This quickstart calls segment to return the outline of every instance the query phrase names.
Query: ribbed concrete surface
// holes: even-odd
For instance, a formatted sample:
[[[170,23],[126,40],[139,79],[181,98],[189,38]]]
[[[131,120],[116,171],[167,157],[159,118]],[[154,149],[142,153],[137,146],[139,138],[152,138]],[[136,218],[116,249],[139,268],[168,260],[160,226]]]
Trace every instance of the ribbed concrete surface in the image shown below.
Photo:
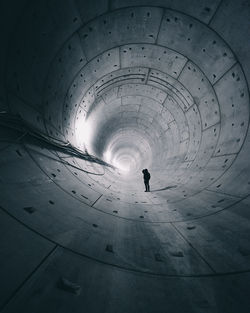
[[[1,236],[0,249],[0,309],[4,312],[105,312],[109,313],[138,312],[218,312],[249,313],[250,269],[250,163],[249,114],[250,44],[249,39],[250,1],[217,0],[187,1],[150,0],[34,1],[11,1],[2,5],[2,39],[1,60],[0,119],[8,113],[18,114],[37,131],[70,143],[118,167],[114,169],[97,163],[70,156],[55,147],[48,146],[20,131],[1,126],[0,140],[0,232]],[[151,174],[151,192],[145,194],[141,170],[147,167]]]

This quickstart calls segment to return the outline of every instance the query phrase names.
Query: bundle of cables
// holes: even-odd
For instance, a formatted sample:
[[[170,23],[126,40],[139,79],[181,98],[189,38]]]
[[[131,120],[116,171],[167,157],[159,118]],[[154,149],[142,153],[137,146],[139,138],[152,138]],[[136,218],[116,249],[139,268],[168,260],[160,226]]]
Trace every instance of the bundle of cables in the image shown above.
[[[16,138],[15,141],[16,142],[24,141],[25,138],[29,137],[33,138],[37,140],[42,144],[46,145],[48,148],[55,149],[71,157],[75,157],[91,162],[99,164],[105,166],[110,167],[114,169],[114,167],[101,159],[88,153],[86,149],[83,153],[83,151],[71,145],[70,141],[64,141],[53,137],[47,134],[42,133],[39,131],[32,125],[23,119],[20,115],[16,115],[10,114],[4,111],[0,113],[0,126],[12,129],[18,132],[21,132],[21,135]],[[85,172],[93,174],[93,173],[86,171],[67,162],[63,161],[63,163],[74,167]],[[11,142],[7,138],[6,141]],[[102,174],[94,174],[97,175],[104,175]],[[3,141],[3,139],[0,140]]]

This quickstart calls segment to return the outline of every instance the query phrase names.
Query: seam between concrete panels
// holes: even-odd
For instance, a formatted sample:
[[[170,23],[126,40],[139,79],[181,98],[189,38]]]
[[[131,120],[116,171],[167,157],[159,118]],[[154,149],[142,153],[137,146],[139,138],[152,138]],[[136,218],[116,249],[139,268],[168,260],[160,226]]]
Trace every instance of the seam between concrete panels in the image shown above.
[[[214,87],[221,78],[225,76],[224,75],[228,73],[232,68],[238,64],[241,70],[244,77],[245,83],[246,83],[246,87],[248,94],[248,99],[250,95],[248,81],[246,78],[245,73],[241,64],[235,55],[236,61],[236,63],[229,68],[227,72],[222,75],[218,81],[213,85],[213,90],[214,88]],[[246,130],[246,132],[242,142],[242,144],[237,154],[241,154],[240,153],[243,147],[247,137],[249,131],[250,119],[250,107],[249,105],[249,109],[248,124]],[[217,94],[214,89],[214,91],[217,99]],[[230,167],[232,165],[231,163]],[[217,100],[218,102],[218,99]]]
[[[128,42],[128,43],[120,45],[115,46],[111,48],[104,50],[100,53],[92,58],[93,59],[88,60],[86,64],[73,76],[68,88],[67,91],[65,98],[67,98],[66,97],[73,82],[80,73],[84,68],[89,63],[95,59],[99,57],[103,54],[109,51],[120,48],[126,45],[136,45],[139,43],[132,42]],[[182,54],[175,50],[161,45],[144,42],[141,42],[140,45],[150,45],[158,47],[167,48],[167,49],[176,53],[183,56],[184,57],[188,60],[189,60],[187,56]],[[197,67],[205,77],[207,77],[205,74],[195,62],[191,61],[191,62],[197,66]],[[179,82],[178,78],[172,77],[174,76],[168,75],[170,76],[174,79],[177,80],[184,88],[184,85],[180,82]],[[99,80],[106,76],[107,74],[102,76],[97,80]],[[94,84],[87,90],[87,92],[92,88]],[[122,68],[120,69],[126,69],[126,67]],[[81,103],[82,99],[82,97],[80,101]],[[141,68],[145,68],[147,67],[143,67]],[[208,80],[210,84],[211,84],[209,80]],[[186,65],[185,63],[184,67]],[[119,70],[114,71],[115,72]],[[65,104],[65,99],[64,101]]]
[[[214,12],[214,13],[208,22],[207,24],[209,27],[211,23],[214,18],[218,12],[222,4],[223,0],[220,0],[220,1],[217,6]]]
[[[212,87],[215,87],[218,82],[222,79],[225,77],[223,76],[226,76],[228,72],[230,72],[231,69],[236,65],[237,65],[238,61],[237,63],[237,59],[234,64],[233,62],[233,65],[232,65],[218,78],[216,82],[212,83],[211,82]]]
[[[113,89],[117,88],[117,93],[116,98],[122,98],[122,96],[117,97],[119,96],[118,95],[119,89],[123,86],[124,86],[123,84],[116,86]],[[138,96],[142,96],[146,98],[155,100],[155,98],[147,96],[141,95],[142,94],[137,94]],[[134,85],[138,85],[145,86],[145,84],[143,83],[139,83],[139,82]],[[160,89],[154,86],[148,85],[146,86],[157,88],[155,89]],[[94,86],[93,84],[87,91],[86,93]],[[106,104],[107,104],[103,98],[102,94],[101,96],[97,96],[100,97],[101,97]],[[155,102],[160,103],[158,104],[162,105],[162,103],[158,101]],[[111,88],[107,89],[108,90],[112,90],[112,85]],[[164,103],[167,97],[166,97],[164,101],[162,102]],[[82,100],[84,98],[81,98],[81,102]],[[129,82],[128,84],[130,84]],[[85,110],[86,112],[86,109]]]
[[[236,54],[229,44],[225,41],[223,37],[214,29],[213,29],[211,25],[212,19],[213,19],[219,10],[223,2],[223,0],[221,0],[216,10],[216,14],[215,13],[213,17],[210,21],[207,26],[208,27],[215,33],[216,33],[219,38],[224,42],[226,46],[228,46],[233,54],[234,58],[235,58],[236,62],[234,65],[238,63],[240,67],[243,74],[245,80],[248,93],[248,97],[250,95],[249,86],[248,80],[246,78],[245,71],[244,73],[243,67],[240,62]],[[238,152],[238,155],[241,151],[242,147],[243,147],[246,140],[247,135],[249,131],[250,119],[250,109],[249,112],[248,124],[247,128],[246,133],[241,146]],[[231,164],[229,168],[230,168],[232,164]]]
[[[114,49],[119,49],[125,45],[136,45],[137,43],[132,42],[128,42],[128,43],[120,45],[118,45],[114,47],[104,50],[102,52],[95,56],[91,59],[87,61],[87,62],[73,77],[70,83],[65,96],[64,103],[70,88],[73,83],[73,82],[79,74],[84,68],[86,65],[96,58],[100,57],[103,54]],[[157,46],[164,48],[166,48],[166,47],[159,45],[147,43],[139,43],[141,44]],[[172,51],[173,51],[178,54],[181,54],[177,51],[172,49],[167,48]],[[107,74],[102,76],[97,80],[99,80],[106,76]],[[87,90],[87,92],[92,88],[94,84]],[[83,96],[79,102],[81,103],[82,100],[84,96]],[[188,59],[187,57],[183,55],[184,57]],[[127,69],[125,68],[119,68],[122,69]],[[174,76],[173,78],[177,80]],[[170,76],[172,77],[171,74]],[[179,83],[181,84],[180,81]]]
[[[237,154],[237,156],[233,162],[230,165],[227,170],[231,167],[240,153],[244,145],[249,131],[250,119],[250,109],[249,111],[248,120],[248,124],[246,130],[244,138],[243,137],[242,143],[239,150],[236,154]],[[249,89],[248,82],[245,75],[244,71],[241,65],[236,58],[237,61],[225,74],[231,70],[235,65],[239,64],[239,68],[240,67],[244,77],[246,84],[247,91],[248,93],[248,98],[249,96]],[[215,90],[214,91],[216,96],[217,102],[219,103],[217,96],[217,94]],[[219,110],[220,110],[220,106],[219,105]],[[221,116],[221,112],[220,112],[220,116]],[[216,85],[217,81],[215,84]],[[212,88],[214,89],[214,87]],[[224,77],[224,74],[223,75]]]
[[[117,218],[134,222],[138,222],[157,223],[155,224],[163,223],[180,222],[184,222],[198,219],[203,218],[207,216],[213,215],[222,211],[223,211],[228,208],[229,208],[248,197],[247,196],[242,198],[238,201],[231,205],[215,212],[204,215],[203,216],[190,219],[186,220],[178,220],[163,222],[142,221],[138,221],[134,219],[130,218],[126,218],[109,213],[95,207],[90,204],[85,203],[82,199],[77,198],[67,191],[57,183],[56,182],[52,180],[55,185],[64,192],[71,196],[72,197],[76,200],[87,205],[100,212],[104,214],[110,215]],[[31,154],[25,146],[25,148],[27,153],[33,161],[44,174],[51,179],[49,175],[42,168]],[[200,191],[199,191],[193,195],[191,196],[193,196],[200,193],[206,189],[204,188]],[[176,201],[172,203],[177,203],[187,199],[187,198]],[[65,164],[63,165],[71,172],[67,167]],[[85,222],[85,223],[89,225],[89,223]],[[82,183],[79,179],[78,180]],[[158,204],[161,205],[163,204]]]
[[[37,231],[23,222],[17,218],[11,213],[10,213],[4,208],[0,206],[0,209],[4,212],[9,216],[18,222],[26,228],[43,238],[54,244],[55,244],[55,246],[48,256],[52,255],[55,250],[59,247],[76,255],[78,255],[92,261],[105,265],[110,266],[119,270],[127,271],[133,273],[144,274],[147,276],[149,276],[161,278],[168,277],[179,278],[184,277],[182,278],[187,278],[218,277],[228,276],[241,274],[250,273],[250,269],[239,271],[226,272],[207,274],[187,275],[183,274],[177,275],[179,274],[164,274],[145,271],[135,269],[126,267],[120,266],[116,264],[106,262],[101,260],[87,255],[76,251],[70,248],[57,243],[53,240]]]
[[[205,191],[213,192],[214,193],[224,195],[226,196],[238,198],[242,200],[243,197],[241,196],[230,194],[217,190],[205,188]],[[248,193],[247,197],[249,195]]]
[[[110,87],[114,83],[118,83],[123,81],[135,79],[142,79],[144,76],[144,74],[136,74],[130,73],[132,74],[127,74],[115,77],[116,78],[111,79],[105,83],[103,83],[99,88],[104,87],[101,89],[94,90],[94,93],[96,97],[98,97],[100,93],[106,89],[106,88]],[[88,89],[89,91],[95,84],[95,83]],[[135,76],[134,78],[130,76]],[[113,83],[112,83],[109,82],[113,81]],[[126,69],[125,67],[124,69]],[[106,74],[105,76],[107,76]],[[140,76],[142,77],[139,77]]]
[[[118,57],[119,61],[118,59],[119,65],[119,69],[117,70],[121,70],[122,69],[121,58],[121,46],[119,46],[118,50],[119,54],[118,52]]]
[[[76,197],[75,197],[70,193],[69,193],[62,187],[55,182],[53,181],[59,188],[60,189],[64,191],[75,199],[89,206],[91,206],[90,205],[82,201],[83,200]],[[28,152],[26,147],[25,146],[26,151],[31,158],[35,163],[45,174],[47,176],[51,179],[49,175],[44,171],[34,158],[35,157],[31,156],[29,152]],[[192,195],[191,197],[196,195],[202,192],[212,184],[215,182],[213,182],[201,190],[193,194]],[[93,208],[103,213],[108,214],[113,216],[113,214],[110,214],[97,208]],[[186,197],[185,199],[181,199],[176,201],[171,202],[173,203],[177,203],[187,199]],[[68,171],[69,171],[72,173],[68,167],[64,164],[64,165]],[[77,180],[84,184],[81,180],[77,177]],[[225,173],[223,171],[222,175],[219,176],[218,179]],[[118,217],[121,218],[126,219],[128,218]],[[134,219],[127,219],[129,220],[133,220],[134,222]],[[60,160],[57,161],[60,162]],[[159,204],[160,205],[163,203]]]
[[[147,85],[148,85],[148,80],[152,69],[150,68],[148,68],[145,80],[144,84]]]
[[[203,132],[204,131],[202,125],[202,120],[198,104],[196,104],[195,102],[191,105],[193,106],[190,106],[186,112],[187,112],[192,108],[195,106],[196,106],[200,119],[199,120],[201,124],[200,127],[201,125],[201,131],[200,136],[201,134],[198,147],[197,152],[196,152],[194,157],[193,160],[187,160],[192,163],[194,162],[201,147]],[[216,141],[215,148],[217,145],[217,144],[219,136],[218,137]],[[206,164],[205,166],[206,166],[211,158],[210,158]],[[212,124],[209,128],[213,126],[217,124],[215,124],[213,125]],[[220,125],[220,122],[216,123],[219,125]],[[189,140],[189,144],[190,146],[190,142]]]
[[[201,71],[200,67],[196,65],[197,64],[191,61],[194,64],[198,67],[201,72],[206,78],[206,76],[202,70]],[[70,86],[71,86],[77,74],[78,76],[79,72],[83,69],[81,69],[74,77],[72,80],[71,84]],[[218,100],[217,95],[214,90],[214,92],[218,103],[219,103]],[[95,85],[93,84],[87,91],[85,94]],[[217,145],[220,132],[220,128],[219,131],[219,132],[216,145]],[[112,50],[110,49],[104,51],[101,53],[105,53],[107,51]],[[168,49],[176,52],[179,54],[177,51],[170,49]],[[189,59],[185,56],[183,57],[187,58],[187,62],[185,63],[187,63]],[[103,76],[99,78],[100,79],[106,76],[106,75]],[[178,81],[183,87],[184,87],[183,84]],[[80,104],[82,100],[84,96],[83,96],[80,101]],[[199,106],[197,105],[198,110],[199,110]],[[220,106],[218,106],[219,108],[219,112],[220,110]],[[95,57],[95,58],[99,56],[100,54],[99,55]],[[179,80],[177,79],[173,77],[174,79]],[[118,46],[116,47],[120,47],[122,46]],[[125,69],[127,68],[123,68],[121,69]],[[212,84],[211,86],[213,87]],[[221,116],[221,111],[220,114]],[[164,47],[163,45],[162,47]],[[112,49],[114,49],[113,47]],[[70,87],[68,89],[69,90]],[[68,91],[67,92],[68,94]],[[200,112],[199,113],[200,115]]]
[[[241,149],[244,144],[245,139],[244,139],[241,147]],[[243,70],[242,71],[245,78],[245,74]],[[217,34],[220,38],[222,37]],[[217,32],[213,30],[216,34]],[[197,18],[191,17],[195,19]],[[223,42],[226,42],[223,40],[222,38]],[[248,127],[249,129],[249,125],[248,123]],[[69,36],[71,37],[74,35]],[[181,13],[183,14],[182,11]],[[199,19],[198,21],[200,22]],[[231,48],[230,49],[232,52]],[[120,10],[119,8],[118,10]],[[174,11],[176,11],[175,9]],[[186,13],[185,15],[187,15]],[[247,81],[246,82],[247,84]],[[219,139],[219,136],[218,137]]]
[[[173,91],[168,87],[164,86],[164,84],[160,82],[159,81],[162,81],[165,82],[165,81],[159,78],[159,79],[160,80],[158,81],[156,80],[152,79],[156,77],[151,77],[150,81],[159,85],[159,88],[153,85],[153,86],[153,87],[154,87],[163,91],[168,95],[169,95],[167,91],[166,93],[164,89],[163,88],[163,87],[169,91],[169,90],[172,91],[175,96],[179,99],[182,104],[184,102],[182,101],[177,93]],[[173,86],[174,85],[169,84],[171,87],[177,90],[179,90]],[[180,108],[183,112],[187,112],[189,110],[185,111],[183,110],[179,104],[178,104]],[[187,99],[183,96],[183,97],[185,100]],[[164,101],[165,102],[167,98],[167,96]],[[152,85],[148,84],[150,86],[152,86]],[[170,96],[172,97],[171,94]]]
[[[233,55],[237,63],[239,63],[240,66],[242,70],[246,83],[248,87],[248,92],[249,94],[249,89],[248,82],[246,79],[246,77],[243,68],[236,55],[231,47],[218,32],[209,25],[211,23],[207,24],[195,17],[189,14],[181,12],[181,11],[158,6],[154,6],[150,5],[152,6],[135,6],[133,7],[131,6],[120,8],[113,10],[112,11],[112,12],[124,9],[131,8],[142,7],[151,8],[160,8],[164,11],[168,10],[180,13],[180,14],[185,15],[197,21],[202,24],[216,34],[225,45],[226,46],[229,48]],[[223,0],[221,0],[216,10],[216,12],[217,12],[220,5],[222,4]],[[178,51],[175,52],[179,53]],[[196,65],[193,61],[192,62]],[[183,56],[187,57],[184,55],[183,55]],[[175,51],[174,49],[173,51]]]
[[[209,268],[212,272],[212,273],[216,274],[216,271],[215,270],[209,263],[202,255],[194,246],[182,233],[173,223],[170,223],[171,225],[175,230],[183,239],[193,250],[203,261]]]
[[[36,160],[34,156],[32,154],[27,147],[24,146],[25,149],[27,153],[36,165],[51,181],[60,189],[64,192],[66,193],[73,198],[80,202],[85,204],[86,205],[91,206],[91,205],[85,202],[77,197],[76,197],[65,189],[62,186],[52,179],[51,178],[48,173],[44,170]],[[67,164],[62,163],[73,176],[75,177],[72,172],[71,172],[67,166],[67,165],[70,166],[74,167],[73,165],[69,164],[65,165]],[[57,155],[58,159],[56,161],[61,163],[60,157],[58,156]],[[76,177],[78,181],[84,184],[78,177]],[[96,193],[100,194],[99,192]],[[91,188],[90,188],[90,189],[94,190]]]
[[[49,132],[47,126],[45,122],[45,105],[44,107],[45,101],[45,96],[46,92],[45,92],[49,76],[51,68],[55,61],[58,57],[60,53],[66,42],[67,42],[74,37],[74,36],[77,32],[78,38],[79,38],[78,30],[76,30],[67,37],[66,40],[62,42],[54,56],[51,59],[49,63],[48,70],[47,74],[45,76],[42,91],[43,89],[42,98],[43,112],[45,128],[47,131],[48,134]],[[62,110],[60,111],[63,112],[63,111],[65,100],[65,97],[62,104],[61,105]],[[63,118],[61,124],[62,130],[63,128]],[[82,19],[81,21],[81,27],[83,26]],[[65,138],[65,134],[63,133],[62,133],[64,138]],[[83,53],[84,57],[85,55],[84,50]],[[67,96],[68,91],[67,89],[66,96]],[[61,112],[61,117],[62,117],[62,113]],[[79,13],[80,19],[81,17]],[[75,2],[74,5],[75,7]],[[87,57],[86,60],[87,62]],[[82,50],[82,46],[81,49]]]
[[[183,85],[179,80],[180,77],[183,71],[187,64],[190,60],[185,56],[183,55],[186,59],[186,61],[183,66],[180,72],[176,78],[177,81],[182,85]]]
[[[54,57],[51,61],[50,64],[52,64],[52,63],[59,53],[61,49],[65,43],[67,41],[72,37],[73,37],[76,32],[78,33],[80,28],[84,27],[84,26],[93,21],[96,19],[100,18],[105,15],[109,13],[106,12],[90,20],[84,24],[83,22],[82,25],[64,41],[58,50]],[[194,17],[188,14],[184,14],[183,12],[177,10],[169,9],[167,10],[169,10],[177,12],[183,15],[185,15],[195,20],[209,28],[215,33],[216,33],[221,40],[225,43],[225,45],[229,47],[232,52],[233,52],[232,49],[231,48],[225,41],[215,30],[210,27],[205,23]],[[113,12],[125,9],[132,8],[142,8],[140,7],[149,8],[159,8],[163,10],[163,12],[164,12],[168,9],[163,7],[157,6],[127,6],[129,7],[119,8],[111,11],[109,12]],[[47,76],[45,79],[44,85],[46,84],[49,72],[48,70]],[[45,89],[45,85],[43,89],[44,91]],[[235,54],[233,53],[234,55],[235,57]],[[48,67],[51,68],[51,66]],[[8,63],[7,61],[6,64]]]
[[[202,127],[202,132],[204,132],[209,129],[213,127],[218,126],[220,125],[220,121],[218,122],[213,124],[205,128]],[[199,107],[198,104],[197,107]]]
[[[151,70],[158,71],[160,70],[152,68],[138,66],[138,67],[135,68],[142,68],[147,70],[147,69],[151,71]],[[120,70],[123,70],[130,69],[130,67],[125,67],[123,68],[122,68],[116,71],[114,71],[114,73]],[[133,74],[122,75],[123,77],[125,76],[138,75],[138,76],[143,74],[138,74],[134,73],[136,74],[131,73]],[[85,94],[93,87],[95,83],[94,84],[90,86],[87,90]],[[106,74],[102,76],[97,80],[99,80],[103,78],[108,75],[110,74]],[[182,83],[178,81],[180,85],[184,87],[185,88],[186,88]],[[166,75],[168,75],[174,79],[177,80],[176,78],[168,74]],[[112,80],[113,80],[120,77],[120,76],[113,78]],[[146,85],[146,83],[143,84],[139,83],[135,83],[137,84]],[[152,87],[156,88],[158,87],[154,86]],[[157,89],[160,89],[164,91],[163,89],[159,88]],[[104,90],[104,89],[105,88],[101,89]],[[108,49],[107,51],[109,51]],[[164,73],[163,71],[162,73]],[[125,78],[124,80],[126,80]],[[159,80],[161,80],[160,78]],[[159,85],[161,85],[160,83]],[[150,84],[149,86],[151,86]],[[178,98],[178,95],[177,96]],[[82,99],[81,100],[82,102]]]
[[[156,43],[157,45],[159,34],[160,33],[163,21],[166,11],[166,9],[164,8],[160,8],[162,9],[162,13],[161,20],[159,24],[159,26],[157,34],[155,41],[155,45]]]
[[[3,304],[0,308],[0,311],[2,311],[12,300],[20,291],[25,285],[33,276],[44,264],[55,252],[58,247],[58,245],[54,242],[52,242],[43,236],[39,233],[35,231],[29,227],[25,224],[21,222],[20,221],[20,220],[16,218],[11,214],[9,214],[6,210],[1,207],[0,207],[2,211],[4,211],[9,216],[15,220],[26,228],[35,233],[39,236],[46,240],[55,245],[39,263],[27,276],[23,281],[12,293],[8,298]]]
[[[92,208],[99,200],[103,195],[102,193],[91,205]]]
[[[236,156],[239,154],[237,153],[227,153],[229,154],[215,155],[211,158],[217,158],[227,156]]]

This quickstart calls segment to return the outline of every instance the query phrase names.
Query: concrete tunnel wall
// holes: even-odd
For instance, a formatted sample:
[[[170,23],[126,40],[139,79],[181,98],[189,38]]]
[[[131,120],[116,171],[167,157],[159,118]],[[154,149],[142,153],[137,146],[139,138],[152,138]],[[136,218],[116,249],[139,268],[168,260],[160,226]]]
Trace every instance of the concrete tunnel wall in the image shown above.
[[[2,31],[0,108],[2,117],[7,113],[18,115],[36,130],[85,150],[115,165],[129,163],[131,172],[127,173],[69,155],[56,149],[38,144],[17,130],[1,126],[0,182],[1,186],[0,203],[1,226],[0,261],[1,292],[0,310],[4,312],[230,312],[249,312],[250,230],[249,101],[250,57],[249,26],[250,1],[217,0],[187,1],[149,0],[35,1],[13,1],[2,3]],[[141,170],[147,166],[151,173],[151,193],[144,193]]]

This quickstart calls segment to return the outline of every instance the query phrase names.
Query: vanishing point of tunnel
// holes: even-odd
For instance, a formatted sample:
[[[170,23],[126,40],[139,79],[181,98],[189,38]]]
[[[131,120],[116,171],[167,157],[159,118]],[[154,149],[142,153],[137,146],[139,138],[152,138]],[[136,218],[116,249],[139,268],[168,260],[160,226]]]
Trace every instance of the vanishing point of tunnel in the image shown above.
[[[9,313],[242,313],[250,313],[250,144],[249,119],[250,43],[250,0],[11,0],[1,2],[0,105],[0,312]],[[144,192],[143,169],[148,169],[151,175],[149,192]]]

